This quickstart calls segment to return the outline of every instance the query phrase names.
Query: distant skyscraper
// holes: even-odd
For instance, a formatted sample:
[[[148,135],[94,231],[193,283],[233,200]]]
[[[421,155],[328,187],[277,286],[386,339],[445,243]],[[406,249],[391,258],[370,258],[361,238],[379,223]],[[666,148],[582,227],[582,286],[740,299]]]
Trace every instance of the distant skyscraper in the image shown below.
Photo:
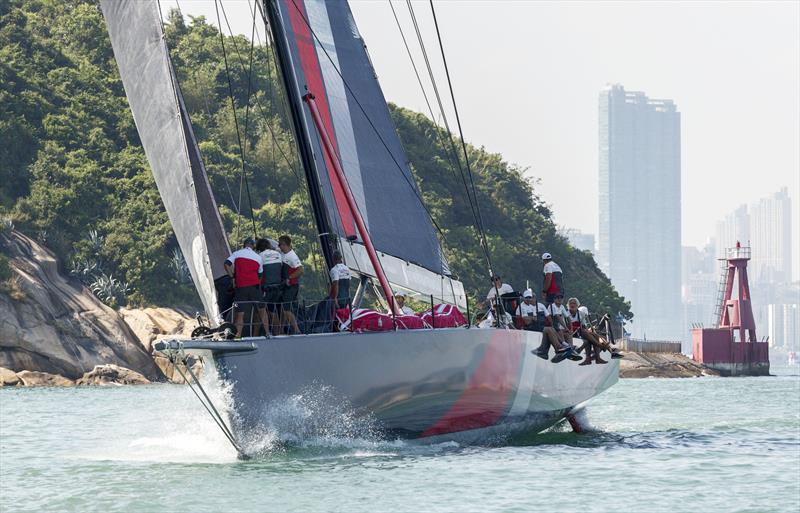
[[[716,256],[720,258],[724,257],[726,248],[730,248],[735,246],[736,242],[740,242],[745,246],[750,239],[750,216],[746,205],[741,205],[732,212],[725,216],[723,220],[717,222],[716,227],[715,239],[716,245]],[[752,261],[750,267],[752,270]]]
[[[633,334],[650,338],[680,338],[684,331],[681,301],[681,213],[680,114],[672,101],[650,99],[642,92],[629,92],[619,85],[611,85],[601,91],[599,103],[599,214],[598,261],[616,287],[631,302],[634,315]]]
[[[792,266],[791,257],[791,201],[788,194],[788,188],[784,187],[779,191],[750,205],[750,237],[752,252],[753,278],[762,282],[787,283],[791,281]]]
[[[750,204],[750,206],[742,205],[728,215],[721,221],[717,223],[716,234],[717,256],[722,257],[726,248],[732,247],[739,241],[752,247],[752,258],[748,273],[753,283],[791,283],[791,202],[788,192],[788,188],[784,187],[777,192]]]
[[[580,250],[589,251],[594,254],[595,250],[595,238],[594,234],[586,233],[576,229],[567,229],[562,231],[562,235],[564,235],[572,246]]]

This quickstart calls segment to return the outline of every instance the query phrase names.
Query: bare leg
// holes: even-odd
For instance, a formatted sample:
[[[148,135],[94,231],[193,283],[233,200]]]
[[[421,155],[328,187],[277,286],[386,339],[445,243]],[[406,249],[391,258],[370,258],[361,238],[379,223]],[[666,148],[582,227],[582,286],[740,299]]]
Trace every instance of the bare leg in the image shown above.
[[[264,328],[265,336],[269,335],[269,321],[267,312],[265,308],[259,308],[258,311],[262,324]],[[255,335],[256,337],[260,333],[260,329]]]
[[[236,334],[236,338],[241,338],[244,321],[244,312],[236,312],[235,318]]]

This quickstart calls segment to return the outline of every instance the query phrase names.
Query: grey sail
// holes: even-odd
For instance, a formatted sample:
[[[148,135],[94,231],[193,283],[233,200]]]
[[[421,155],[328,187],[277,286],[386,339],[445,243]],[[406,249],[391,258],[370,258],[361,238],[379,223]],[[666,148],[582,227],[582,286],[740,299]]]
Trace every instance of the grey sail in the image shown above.
[[[300,146],[307,148],[306,164],[312,167],[322,192],[320,204],[314,206],[324,212],[330,224],[323,235],[342,249],[346,265],[361,275],[374,275],[365,248],[358,238],[352,217],[334,174],[333,166],[323,148],[319,133],[302,98],[308,92],[314,96],[327,132],[332,141],[352,192],[388,279],[393,285],[463,306],[463,285],[452,279],[440,244],[422,200],[365,47],[346,1],[302,0],[265,0],[275,43],[278,48],[283,72],[286,77],[289,101],[296,113],[298,138],[304,139]]]
[[[216,321],[219,313],[214,284],[214,280],[224,275],[223,262],[230,252],[226,236],[199,152],[170,59],[163,33],[157,0],[100,0],[120,74],[138,132],[166,210],[205,310],[211,320]]]

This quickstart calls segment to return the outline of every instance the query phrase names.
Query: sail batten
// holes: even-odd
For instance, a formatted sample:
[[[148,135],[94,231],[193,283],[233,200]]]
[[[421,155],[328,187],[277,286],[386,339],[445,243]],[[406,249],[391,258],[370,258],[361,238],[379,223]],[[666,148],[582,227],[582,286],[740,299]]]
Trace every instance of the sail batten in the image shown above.
[[[144,150],[178,242],[206,312],[214,323],[219,314],[213,280],[224,274],[223,262],[230,252],[224,230],[200,155],[164,38],[157,1],[117,0],[101,0],[101,4],[122,81]]]

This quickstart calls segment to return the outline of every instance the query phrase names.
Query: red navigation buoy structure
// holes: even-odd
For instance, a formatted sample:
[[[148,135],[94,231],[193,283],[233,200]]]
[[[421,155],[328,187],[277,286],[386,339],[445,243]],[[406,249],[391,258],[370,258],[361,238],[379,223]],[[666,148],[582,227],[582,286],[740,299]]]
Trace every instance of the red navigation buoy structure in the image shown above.
[[[715,328],[693,328],[693,359],[707,367],[718,371],[724,376],[753,375],[769,375],[769,364],[768,343],[757,339],[755,322],[752,309],[747,271],[747,264],[751,256],[751,248],[737,242],[735,247],[727,248],[725,258],[721,259],[722,265],[717,303],[714,318]]]

